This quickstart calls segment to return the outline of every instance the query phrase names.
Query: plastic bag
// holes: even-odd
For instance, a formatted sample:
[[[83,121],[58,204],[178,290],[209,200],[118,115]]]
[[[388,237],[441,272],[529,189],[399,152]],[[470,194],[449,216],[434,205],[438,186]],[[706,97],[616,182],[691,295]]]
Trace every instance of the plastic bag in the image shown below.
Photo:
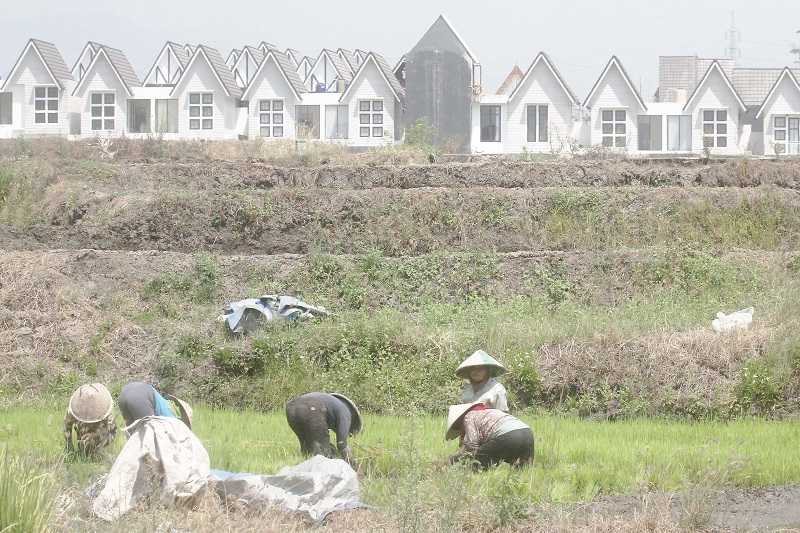
[[[750,307],[728,315],[721,312],[717,313],[716,319],[712,321],[712,329],[717,333],[727,333],[733,331],[748,329],[752,323],[753,318],[754,308]]]

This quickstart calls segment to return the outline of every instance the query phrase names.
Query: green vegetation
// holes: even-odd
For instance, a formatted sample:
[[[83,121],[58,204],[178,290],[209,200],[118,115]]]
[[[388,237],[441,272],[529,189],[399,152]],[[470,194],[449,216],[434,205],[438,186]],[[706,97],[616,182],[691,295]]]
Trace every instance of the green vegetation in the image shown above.
[[[587,501],[601,495],[638,493],[642,491],[680,491],[702,484],[744,487],[800,483],[800,450],[784,443],[797,441],[800,435],[797,424],[748,419],[729,423],[711,422],[700,424],[653,419],[638,419],[614,423],[581,421],[571,417],[545,416],[522,416],[534,429],[536,440],[535,466],[516,472],[504,467],[481,475],[445,466],[447,455],[455,450],[455,443],[443,441],[443,417],[391,417],[367,415],[364,433],[352,440],[366,501],[381,508],[402,523],[422,520],[427,529],[459,519],[465,510],[482,513],[487,526],[500,526],[525,516],[533,505]],[[282,413],[237,412],[197,409],[195,431],[210,453],[212,468],[269,474],[284,466],[301,462],[297,443]],[[86,484],[93,475],[108,468],[114,454],[93,461],[75,458],[61,464],[60,409],[15,408],[0,411],[4,421],[0,434],[10,453],[56,467],[61,484]],[[121,437],[114,445],[117,451],[125,441]]]
[[[43,533],[50,530],[50,523],[55,503],[55,475],[48,472],[31,458],[23,458],[6,450],[2,439],[0,443],[0,530],[4,533]],[[3,413],[4,424],[7,420],[7,413]],[[4,431],[0,428],[0,437]]]

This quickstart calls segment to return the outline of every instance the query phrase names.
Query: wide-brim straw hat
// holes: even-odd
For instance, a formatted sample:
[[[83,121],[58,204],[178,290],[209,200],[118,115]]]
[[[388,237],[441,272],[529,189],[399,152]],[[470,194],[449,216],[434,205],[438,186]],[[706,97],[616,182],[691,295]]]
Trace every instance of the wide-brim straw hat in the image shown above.
[[[191,429],[192,425],[193,410],[189,404],[173,395],[169,394],[162,394],[166,399],[173,402],[177,405],[180,412],[180,417],[185,424]]]
[[[445,439],[450,440],[457,438],[462,433],[454,428],[456,427],[470,409],[474,406],[483,402],[470,402],[472,403],[459,404],[450,406],[448,412],[447,425]]]
[[[483,350],[478,350],[460,364],[456,371],[457,376],[464,379],[468,378],[470,369],[483,366],[488,368],[491,376],[496,377],[507,372],[507,368]]]
[[[351,412],[351,425],[349,433],[352,435],[360,432],[363,428],[362,418],[358,409],[354,402],[342,394],[338,393],[329,393],[333,396],[342,401],[346,404]]]
[[[83,423],[95,423],[104,420],[110,416],[112,412],[114,403],[111,394],[103,384],[96,383],[81,386],[73,393],[69,400],[68,411],[74,418]]]

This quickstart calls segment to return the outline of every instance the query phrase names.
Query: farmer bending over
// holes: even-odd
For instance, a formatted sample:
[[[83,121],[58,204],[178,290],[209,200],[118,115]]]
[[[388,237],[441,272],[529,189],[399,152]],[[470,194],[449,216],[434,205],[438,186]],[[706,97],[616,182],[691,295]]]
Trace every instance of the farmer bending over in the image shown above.
[[[96,453],[114,441],[117,429],[113,413],[113,399],[107,388],[100,383],[80,386],[72,395],[70,399],[64,421],[64,434],[67,453],[74,451],[73,436],[73,429],[77,437],[77,447],[80,452],[87,455]]]
[[[500,363],[483,350],[478,350],[465,360],[455,372],[458,377],[469,380],[462,389],[462,402],[466,403],[473,402],[481,402],[490,408],[508,412],[507,396],[505,387],[494,378],[506,372],[506,368]]]
[[[362,425],[361,415],[353,402],[343,395],[336,393],[329,393],[312,392],[294,398],[286,404],[286,415],[288,423],[300,442],[301,452],[305,455],[322,455],[329,458],[334,456],[329,436],[329,430],[334,431],[336,435],[337,449],[342,458],[351,463],[352,458],[351,452],[347,442],[348,435],[353,435],[361,431]]]
[[[151,416],[158,416],[180,418],[191,430],[192,422],[192,410],[188,403],[173,396],[166,394],[162,396],[152,385],[141,382],[130,382],[123,387],[119,396],[119,405],[127,429],[139,419]]]
[[[449,406],[446,440],[451,440],[460,436],[460,449],[449,460],[451,464],[467,459],[477,461],[483,469],[504,462],[517,467],[527,464],[531,461],[534,451],[534,437],[531,429],[528,425],[516,418],[499,410],[487,408],[482,402]]]

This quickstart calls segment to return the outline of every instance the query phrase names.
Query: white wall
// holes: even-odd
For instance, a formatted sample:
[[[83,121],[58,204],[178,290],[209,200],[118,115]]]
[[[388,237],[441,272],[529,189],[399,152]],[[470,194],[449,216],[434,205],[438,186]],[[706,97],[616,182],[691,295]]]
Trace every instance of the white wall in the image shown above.
[[[639,114],[645,113],[617,66],[612,65],[605,78],[597,88],[592,100],[587,104],[590,108],[590,119],[589,128],[585,137],[585,142],[592,146],[602,145],[602,110],[626,110],[626,123],[627,141],[626,149],[630,152],[636,151],[638,147],[638,135],[637,118]]]
[[[395,119],[396,108],[394,95],[382,75],[373,61],[369,61],[360,74],[350,87],[346,99],[340,103],[349,105],[348,126],[348,137],[347,144],[351,146],[380,146],[394,143]],[[359,109],[361,100],[383,100],[383,126],[384,136],[380,138],[372,137],[360,137]],[[324,108],[320,111],[324,115]]]
[[[762,115],[764,122],[764,151],[766,155],[775,155],[774,138],[774,117],[790,115],[800,116],[800,92],[789,78],[784,77],[764,111]]]
[[[728,139],[726,148],[717,148],[711,149],[711,154],[728,155],[735,155],[742,152],[739,148],[740,122],[740,107],[736,98],[727,85],[721,74],[715,69],[710,74],[704,85],[694,97],[692,104],[686,111],[691,111],[693,131],[692,147],[694,152],[699,153],[704,152],[703,141],[703,110],[727,109]]]
[[[173,94],[173,98],[177,98],[179,102],[178,125],[179,137],[187,139],[237,139],[240,132],[237,128],[240,113],[246,112],[246,109],[237,108],[235,99],[226,95],[224,90],[210,66],[203,58],[199,55],[182,79],[181,83],[177,85]],[[193,92],[200,92],[213,93],[213,130],[189,130],[189,94]]]
[[[114,72],[105,55],[101,54],[93,69],[87,72],[79,90],[75,95],[75,110],[80,113],[81,123],[81,136],[85,138],[99,136],[108,136],[115,137],[122,136],[127,130],[127,124],[128,98],[125,89]],[[91,128],[91,95],[97,92],[115,92],[115,128],[111,131],[103,130],[94,132]]]
[[[259,109],[259,100],[270,99],[282,99],[284,103],[284,134],[283,139],[295,139],[295,106],[298,102],[273,59],[269,58],[254,82],[250,91],[247,96],[249,102],[248,125],[248,135],[251,140],[260,137]],[[280,140],[280,138],[267,138],[264,140]]]
[[[14,117],[14,130],[27,135],[65,135],[69,133],[69,108],[71,100],[69,94],[74,86],[73,82],[62,82],[66,87],[59,91],[59,122],[55,124],[36,124],[34,113],[34,88],[38,86],[57,86],[34,50],[31,46],[25,54],[12,78],[8,80],[7,90],[11,91],[13,95]]]

